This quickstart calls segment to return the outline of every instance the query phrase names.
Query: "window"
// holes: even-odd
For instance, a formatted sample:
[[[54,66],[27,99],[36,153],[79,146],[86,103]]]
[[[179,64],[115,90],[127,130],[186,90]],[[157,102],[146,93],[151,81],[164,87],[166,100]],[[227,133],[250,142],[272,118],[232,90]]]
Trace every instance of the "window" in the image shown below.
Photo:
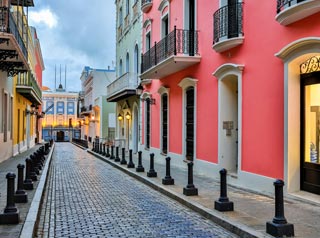
[[[68,102],[67,105],[67,114],[69,115],[73,115],[74,113],[74,102]]]
[[[130,4],[130,0],[126,0],[126,16],[129,15],[129,10],[130,6],[129,8]]]
[[[146,37],[146,51],[150,50],[151,46],[151,37],[150,32],[147,32]]]
[[[122,26],[123,22],[123,17],[122,8],[120,8],[119,11],[119,27]]]
[[[49,110],[45,113],[48,114],[54,114],[54,106],[53,108],[54,102],[52,101],[47,101],[46,104],[46,110]]]
[[[139,79],[138,77],[139,73],[139,53],[138,46],[136,43],[134,53],[134,71],[137,82],[137,86],[138,85]]]
[[[8,94],[6,93],[4,93],[3,110],[3,126],[4,138],[4,142],[8,141],[7,140],[8,126]]]
[[[129,53],[127,53],[126,56],[126,73],[130,72],[129,71],[130,66],[129,63],[130,65],[129,58]]]
[[[64,102],[57,102],[57,114],[64,114]]]
[[[161,98],[162,110],[162,142],[162,153],[167,154],[168,150],[168,96],[167,94],[163,94]]]
[[[123,72],[123,68],[121,67],[123,67],[122,63],[122,59],[120,59],[119,66],[119,76],[122,76]]]
[[[145,104],[145,112],[146,110],[145,115],[146,113],[145,120],[146,118],[145,123],[145,148],[149,149],[150,147],[150,134],[151,126],[150,122],[151,112],[150,108],[151,104],[150,103],[150,99],[148,99],[150,98],[146,99]]]
[[[169,24],[168,15],[166,15],[166,16],[162,18],[162,38],[163,38],[169,34]]]

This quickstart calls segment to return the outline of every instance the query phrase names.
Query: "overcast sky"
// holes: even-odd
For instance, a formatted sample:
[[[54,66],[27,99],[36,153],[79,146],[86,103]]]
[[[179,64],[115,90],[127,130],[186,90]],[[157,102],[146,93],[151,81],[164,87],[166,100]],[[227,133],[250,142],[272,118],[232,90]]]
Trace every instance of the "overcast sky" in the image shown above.
[[[100,68],[114,67],[115,57],[115,7],[114,0],[74,0],[70,1],[60,0],[34,0],[35,7],[29,7],[29,25],[35,27],[40,41],[45,67],[43,74],[43,85],[47,86],[54,90],[55,80],[55,64],[57,68],[57,88],[60,80],[60,63],[62,70],[61,80],[64,87],[65,73],[65,65],[67,65],[67,91],[81,91],[80,75],[85,65],[94,68]]]

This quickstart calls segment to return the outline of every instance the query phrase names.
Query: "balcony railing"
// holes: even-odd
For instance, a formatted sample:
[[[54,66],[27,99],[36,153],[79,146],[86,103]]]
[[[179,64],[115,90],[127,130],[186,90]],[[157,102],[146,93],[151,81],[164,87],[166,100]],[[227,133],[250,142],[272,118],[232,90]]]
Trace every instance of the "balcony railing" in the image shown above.
[[[301,2],[303,2],[306,0],[277,0],[277,13],[279,13],[283,10],[287,8],[297,4]]]
[[[243,34],[243,19],[242,21],[243,16],[242,3],[235,3],[237,4],[222,7],[215,12],[213,16],[214,28],[214,38],[213,42],[214,44],[218,42],[222,39],[227,39],[242,36]]]
[[[198,31],[193,31],[180,29],[176,29],[174,26],[174,30],[167,35],[167,36],[157,43],[148,51],[142,55],[141,72],[142,73],[170,57],[170,56],[180,54],[187,55],[191,56],[198,55]]]
[[[33,75],[30,71],[23,73],[19,73],[17,76],[17,82],[16,87],[17,91],[32,102],[36,104],[41,104],[42,92],[36,80]]]
[[[8,33],[13,35],[17,42],[25,58],[28,59],[28,54],[27,49],[19,30],[17,26],[13,16],[8,7],[0,7],[0,32]]]
[[[137,88],[138,84],[138,77],[136,73],[128,72],[117,78],[117,79],[107,86],[107,91],[108,97],[110,97],[125,90],[134,90]]]

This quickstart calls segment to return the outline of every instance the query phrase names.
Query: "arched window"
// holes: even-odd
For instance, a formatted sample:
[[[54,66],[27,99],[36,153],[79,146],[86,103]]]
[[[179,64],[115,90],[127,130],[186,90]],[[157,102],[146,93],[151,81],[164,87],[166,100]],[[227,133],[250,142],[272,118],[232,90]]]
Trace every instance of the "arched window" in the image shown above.
[[[122,76],[123,72],[122,58],[121,60],[120,58],[119,67],[119,76]]]
[[[135,46],[134,55],[134,71],[135,75],[137,78],[138,81],[139,69],[139,51],[137,43]]]
[[[128,73],[130,68],[130,66],[129,63],[130,65],[129,58],[129,53],[127,53],[126,56],[126,73]]]

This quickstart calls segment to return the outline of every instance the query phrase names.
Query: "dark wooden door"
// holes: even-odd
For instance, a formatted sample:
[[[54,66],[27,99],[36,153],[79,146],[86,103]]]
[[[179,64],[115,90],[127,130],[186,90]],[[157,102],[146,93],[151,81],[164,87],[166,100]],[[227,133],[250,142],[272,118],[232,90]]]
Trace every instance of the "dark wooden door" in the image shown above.
[[[189,160],[193,160],[194,154],[194,89],[195,88],[191,87],[186,90],[186,137],[186,158]]]
[[[168,137],[168,98],[167,94],[163,94],[162,97],[162,152],[166,154],[167,153]]]
[[[60,142],[64,141],[64,131],[58,131],[57,134],[57,141]]]
[[[146,148],[150,148],[150,128],[151,130],[150,125],[150,99],[147,99],[146,102],[146,120],[145,125],[146,123],[146,129],[145,127],[146,132],[144,133],[146,133],[145,140],[146,138],[145,146]]]

